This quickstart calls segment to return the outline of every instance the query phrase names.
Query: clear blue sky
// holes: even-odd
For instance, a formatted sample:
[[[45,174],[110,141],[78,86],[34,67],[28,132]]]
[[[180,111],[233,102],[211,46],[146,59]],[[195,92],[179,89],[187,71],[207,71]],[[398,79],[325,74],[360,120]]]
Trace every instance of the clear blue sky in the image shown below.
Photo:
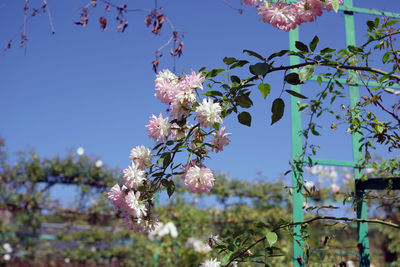
[[[128,155],[132,147],[143,144],[150,147],[154,145],[151,139],[147,137],[145,127],[151,114],[165,111],[165,106],[154,97],[154,73],[151,66],[155,50],[169,38],[167,24],[159,37],[153,36],[143,23],[146,13],[128,13],[129,26],[125,33],[116,33],[115,12],[108,15],[110,25],[105,33],[100,30],[98,19],[103,10],[101,4],[90,18],[88,26],[83,28],[73,24],[80,18],[76,10],[90,1],[48,0],[57,34],[51,35],[47,14],[34,17],[27,25],[28,42],[25,49],[18,49],[18,39],[14,41],[13,48],[0,56],[0,135],[5,138],[10,153],[32,147],[43,157],[66,154],[70,148],[83,147],[88,155],[96,155],[107,165],[124,168],[129,164]],[[243,49],[254,50],[267,55],[288,47],[288,34],[258,20],[255,10],[250,9],[241,15],[218,0],[186,1],[159,0],[158,5],[165,8],[165,12],[176,28],[185,31],[183,57],[177,60],[176,72],[197,70],[203,66],[221,67],[224,56],[246,57],[241,53]],[[274,126],[270,127],[270,111],[272,102],[279,94],[282,84],[282,73],[268,78],[273,90],[265,102],[254,87],[254,105],[251,109],[253,120],[251,129],[238,124],[235,117],[224,121],[228,131],[232,132],[231,143],[222,153],[212,154],[212,159],[205,162],[207,166],[217,171],[230,173],[234,177],[245,179],[255,178],[258,171],[273,179],[288,169],[290,157],[290,119],[288,115]],[[330,12],[313,23],[309,23],[301,27],[301,39],[308,43],[316,33],[321,39],[320,47],[331,46],[344,47],[344,27],[343,14]],[[23,23],[23,1],[0,0],[0,48],[4,48]],[[321,157],[334,159],[351,160],[350,145],[350,136],[345,134],[334,137],[328,128],[318,142],[322,145]],[[354,0],[354,6],[382,9],[387,11],[400,12],[400,6],[397,0]],[[139,1],[127,1],[129,8],[154,8],[154,1],[143,0]],[[172,68],[172,60],[166,50],[159,69]],[[361,33],[368,15],[358,15],[356,22],[357,32]],[[43,1],[31,0],[31,6],[39,6]],[[230,0],[231,5],[240,6],[239,0]]]

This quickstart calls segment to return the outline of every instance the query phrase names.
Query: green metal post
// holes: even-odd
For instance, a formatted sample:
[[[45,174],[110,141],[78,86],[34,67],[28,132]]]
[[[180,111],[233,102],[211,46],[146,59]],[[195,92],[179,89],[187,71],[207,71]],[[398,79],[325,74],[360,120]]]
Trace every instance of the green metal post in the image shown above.
[[[368,233],[368,224],[358,222],[358,237],[359,259],[360,267],[370,267],[370,255]],[[356,45],[355,36],[355,28],[354,21],[353,12],[344,12],[345,21],[346,41],[346,45]],[[365,199],[363,190],[356,190],[357,204],[357,219],[367,219],[367,207]],[[362,154],[359,150],[361,134],[352,134],[353,155],[353,159],[355,163],[359,163],[362,158]],[[350,106],[355,107],[359,101],[359,87],[351,85],[349,86],[350,94]],[[360,179],[362,175],[360,168],[354,168],[354,175],[355,179]],[[353,7],[353,0],[344,0],[344,5],[348,7]],[[353,75],[353,79],[357,79],[354,72]]]
[[[299,112],[297,102],[298,98],[291,96],[291,122],[292,156],[292,161],[294,165],[298,160],[302,153],[302,135],[301,137],[302,126],[301,113]],[[294,168],[292,176],[293,198],[293,222],[300,222],[304,221],[303,198],[302,190],[297,190],[299,183],[303,178],[301,173]],[[293,246],[293,259],[294,267],[301,267],[305,266],[304,257],[304,253],[301,247],[305,245],[300,237],[301,233],[301,226],[299,225],[294,227],[293,232],[294,237]],[[290,50],[296,50],[295,43],[299,38],[299,33],[298,29],[289,31],[289,44]],[[290,57],[290,65],[294,65],[299,63],[299,57]],[[300,93],[300,86],[291,85],[291,90]]]

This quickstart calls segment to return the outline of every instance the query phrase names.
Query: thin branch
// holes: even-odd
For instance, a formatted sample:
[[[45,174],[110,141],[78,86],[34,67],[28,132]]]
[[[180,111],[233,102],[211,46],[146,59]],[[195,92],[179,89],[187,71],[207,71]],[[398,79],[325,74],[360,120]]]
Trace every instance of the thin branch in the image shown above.
[[[52,32],[52,34],[55,34],[55,29],[54,27],[52,18],[50,9],[48,5],[46,0],[43,0],[44,6],[46,9],[48,14],[49,22]]]
[[[385,75],[389,74],[389,77],[398,80],[400,83],[400,76],[388,73],[379,69],[363,66],[359,67],[359,66],[346,65],[332,64],[325,63],[311,62],[304,62],[306,63],[302,63],[288,66],[283,66],[272,68],[268,70],[268,73],[276,71],[298,68],[310,65],[321,66],[325,66],[334,68],[339,69],[344,69],[353,70],[366,71],[376,73],[381,75]]]
[[[360,219],[343,217],[323,216],[317,216],[306,220],[305,220],[301,222],[294,222],[281,225],[273,229],[271,232],[275,232],[281,229],[289,227],[298,225],[302,225],[310,223],[314,221],[325,220],[343,221],[347,222],[368,223],[379,224],[392,227],[398,229],[400,229],[400,225],[393,223],[380,220],[376,219]],[[259,239],[254,243],[249,246],[233,257],[225,266],[229,266],[229,264],[233,262],[236,258],[240,257],[256,245],[266,239],[266,237],[264,237]]]

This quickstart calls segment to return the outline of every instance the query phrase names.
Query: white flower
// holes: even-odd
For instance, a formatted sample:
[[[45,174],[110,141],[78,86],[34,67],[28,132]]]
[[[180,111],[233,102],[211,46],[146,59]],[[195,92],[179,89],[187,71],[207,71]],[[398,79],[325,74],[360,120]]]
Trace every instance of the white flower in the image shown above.
[[[304,183],[304,187],[309,191],[311,191],[315,186],[314,182],[310,181],[308,181]]]
[[[9,243],[5,243],[3,244],[3,248],[7,253],[11,253],[13,250]]]
[[[223,122],[220,116],[218,115],[220,114],[222,110],[221,106],[217,103],[213,103],[213,100],[209,98],[210,99],[203,99],[202,103],[197,107],[196,112],[196,116],[200,124],[204,127],[210,127],[210,128],[216,123],[221,123]]]
[[[177,82],[178,79],[176,75],[171,72],[170,70],[166,69],[165,69],[161,71],[156,75],[156,78],[155,83],[159,82],[164,80],[164,78],[168,79],[169,81],[173,81]]]
[[[10,254],[4,254],[3,258],[5,261],[9,261],[11,258]]]
[[[200,267],[220,267],[221,265],[222,264],[218,261],[216,260],[218,259],[213,259],[209,260],[207,259],[201,263]]]
[[[366,168],[365,171],[367,174],[373,173],[375,170],[374,168]]]
[[[101,160],[97,160],[95,163],[95,165],[97,168],[101,168],[103,166],[103,162]]]
[[[210,246],[207,244],[193,237],[189,237],[186,243],[186,247],[193,247],[193,248],[196,252],[204,254],[209,252],[212,250]]]
[[[70,259],[69,258],[65,258],[64,261],[66,263],[70,263]]]
[[[339,192],[340,188],[337,184],[332,184],[331,187],[332,192],[335,193]]]
[[[83,155],[85,151],[83,147],[79,147],[76,151],[76,153],[80,156],[82,156]]]
[[[123,170],[123,177],[125,178],[125,182],[126,186],[130,188],[135,188],[133,189],[137,190],[139,186],[143,185],[143,183],[146,179],[146,175],[145,172],[137,168],[135,164],[132,162],[131,166]]]
[[[143,170],[144,170],[152,164],[152,157],[150,149],[146,148],[146,147],[142,145],[136,147],[131,150],[129,159],[134,162],[138,169]]]

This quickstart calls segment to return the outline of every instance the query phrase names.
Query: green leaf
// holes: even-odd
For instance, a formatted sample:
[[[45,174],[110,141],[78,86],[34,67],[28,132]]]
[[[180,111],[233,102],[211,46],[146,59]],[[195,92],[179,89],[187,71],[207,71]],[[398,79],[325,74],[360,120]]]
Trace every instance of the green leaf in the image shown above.
[[[387,51],[384,55],[382,59],[382,62],[385,63],[389,60],[391,53],[391,51]]]
[[[208,91],[202,95],[209,96],[222,96],[224,95],[220,92],[215,90],[212,90]]]
[[[288,83],[293,85],[297,85],[303,82],[300,81],[299,75],[296,73],[289,73],[289,74],[285,76],[284,80]]]
[[[224,63],[228,65],[230,65],[238,61],[237,60],[237,59],[233,57],[225,57],[223,60]]]
[[[309,51],[307,46],[303,43],[299,41],[296,41],[295,43],[295,47],[299,50],[304,52],[308,52]]]
[[[167,187],[167,193],[169,197],[171,197],[175,190],[175,185],[173,181],[169,181],[169,183]]]
[[[241,95],[235,98],[236,103],[242,107],[245,108],[250,108],[253,104],[252,100],[251,100],[247,94],[245,95]]]
[[[336,51],[336,49],[330,48],[328,47],[323,49],[319,52],[322,54],[329,53]]]
[[[238,83],[239,85],[241,81],[239,77],[234,75],[231,76],[231,81],[234,82]]]
[[[230,66],[230,69],[233,69],[237,67],[241,67],[250,62],[248,61],[244,60],[240,60]]]
[[[337,13],[339,9],[339,0],[331,0],[331,4],[334,11]]]
[[[264,61],[266,60],[266,59],[257,53],[253,51],[247,50],[246,49],[242,51],[244,52],[242,53],[247,53],[248,55],[256,57]]]
[[[315,51],[315,49],[319,41],[318,35],[317,37],[316,35],[310,43],[309,46],[310,46],[310,50],[313,51]]]
[[[278,238],[277,234],[274,232],[269,232],[266,234],[266,238],[271,248],[276,242],[277,242]]]
[[[269,84],[267,83],[263,83],[258,85],[259,90],[264,98],[264,99],[269,95],[271,88]]]
[[[283,117],[285,104],[284,105],[284,101],[280,98],[278,98],[273,101],[273,102],[271,110],[272,112],[272,120],[271,125],[278,121]]]
[[[225,255],[221,261],[221,265],[223,266],[229,263],[231,257],[233,253],[233,252],[230,251],[229,253],[225,254]]]
[[[265,63],[257,63],[253,65],[251,65],[250,64],[249,69],[252,74],[257,75],[262,75],[262,76],[266,75],[271,66],[269,64]]]
[[[313,76],[315,68],[315,65],[305,65],[299,72],[299,77],[300,81],[304,81],[309,80]]]
[[[285,91],[293,96],[304,99],[307,99],[307,97],[295,91],[291,90],[285,90]]]
[[[290,51],[288,50],[282,50],[280,51],[275,53],[269,56],[268,61],[269,61],[274,58],[276,57],[280,57],[284,55]]]
[[[213,69],[207,73],[206,76],[207,77],[214,77],[220,73],[221,72],[225,70],[223,69]]]
[[[240,112],[242,113],[238,114],[238,119],[239,123],[241,123],[242,124],[250,127],[251,125],[251,115],[247,112]]]

